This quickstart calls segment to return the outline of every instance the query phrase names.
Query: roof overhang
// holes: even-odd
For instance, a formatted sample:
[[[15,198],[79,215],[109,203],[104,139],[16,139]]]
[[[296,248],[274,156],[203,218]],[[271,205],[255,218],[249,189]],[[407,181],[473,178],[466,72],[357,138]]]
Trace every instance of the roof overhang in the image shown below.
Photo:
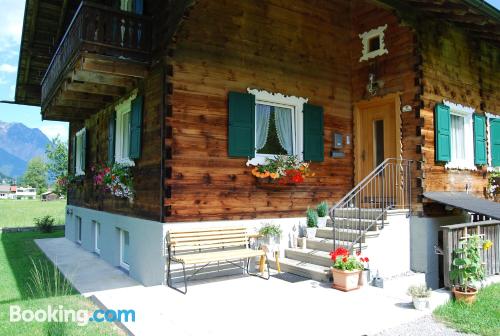
[[[500,203],[498,203],[474,196],[465,192],[424,192],[424,197],[440,203],[465,210],[472,213],[484,215],[495,219],[500,220]]]

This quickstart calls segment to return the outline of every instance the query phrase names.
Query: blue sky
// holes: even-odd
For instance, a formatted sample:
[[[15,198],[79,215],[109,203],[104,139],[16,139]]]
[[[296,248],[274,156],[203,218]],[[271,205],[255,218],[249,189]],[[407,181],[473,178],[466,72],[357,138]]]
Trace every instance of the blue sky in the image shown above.
[[[0,0],[0,8],[7,9],[0,12],[0,21],[2,24],[0,31],[0,100],[13,100],[15,88],[18,58],[19,58],[19,46],[21,37],[25,0]],[[0,121],[15,122],[21,122],[32,128],[40,128],[50,139],[58,135],[63,139],[67,140],[68,131],[67,130],[68,124],[62,122],[44,121],[42,122],[39,108],[33,107],[0,103]],[[490,0],[488,2],[500,9],[500,0]]]

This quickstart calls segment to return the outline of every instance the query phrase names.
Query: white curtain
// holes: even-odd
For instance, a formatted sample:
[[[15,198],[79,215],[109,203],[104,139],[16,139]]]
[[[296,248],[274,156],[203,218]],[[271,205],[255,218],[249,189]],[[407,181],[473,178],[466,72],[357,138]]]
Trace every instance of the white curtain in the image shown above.
[[[464,126],[464,118],[456,115],[451,115],[451,135],[450,133],[451,139],[451,155],[452,161],[457,160],[465,160],[465,146],[464,139],[465,141]]]
[[[267,105],[257,104],[256,107],[256,149],[258,150],[262,149],[265,145],[267,140],[269,127],[269,120],[271,109],[271,107]]]
[[[288,155],[293,155],[292,126],[292,114],[290,108],[274,107],[276,128],[277,133],[279,141],[281,145],[286,151]]]

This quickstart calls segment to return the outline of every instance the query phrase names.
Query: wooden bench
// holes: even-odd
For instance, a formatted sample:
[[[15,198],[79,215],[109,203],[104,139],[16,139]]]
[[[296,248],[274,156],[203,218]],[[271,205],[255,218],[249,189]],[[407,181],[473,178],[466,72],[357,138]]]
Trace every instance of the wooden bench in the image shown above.
[[[237,267],[244,269],[248,275],[257,276],[265,279],[269,279],[269,262],[266,257],[265,251],[261,249],[258,250],[250,248],[250,236],[245,227],[220,227],[215,228],[177,229],[169,231],[166,238],[167,250],[168,255],[167,260],[167,285],[172,288],[186,294],[187,292],[187,282],[207,266],[215,262],[227,262]],[[172,285],[171,272],[171,266],[172,262],[182,264],[185,291],[183,292]],[[260,257],[265,259],[267,266],[267,277],[261,276],[256,273],[249,272],[249,263],[250,259],[255,257]],[[203,265],[187,278],[186,276],[185,265]],[[245,260],[244,266],[231,262],[237,260]]]

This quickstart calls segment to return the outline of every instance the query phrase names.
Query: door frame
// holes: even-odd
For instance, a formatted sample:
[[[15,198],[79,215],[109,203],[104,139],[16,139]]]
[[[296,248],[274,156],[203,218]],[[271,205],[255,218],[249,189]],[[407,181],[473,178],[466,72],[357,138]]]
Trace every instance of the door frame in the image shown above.
[[[401,92],[393,93],[380,97],[376,97],[366,100],[359,101],[354,104],[354,172],[355,176],[354,177],[355,185],[360,182],[361,166],[357,163],[361,156],[361,138],[360,134],[363,134],[361,129],[360,116],[361,110],[378,106],[379,105],[385,105],[393,103],[394,107],[395,129],[394,128],[396,143],[395,142],[396,154],[396,158],[401,158],[402,141],[401,126],[401,99],[400,101]]]

